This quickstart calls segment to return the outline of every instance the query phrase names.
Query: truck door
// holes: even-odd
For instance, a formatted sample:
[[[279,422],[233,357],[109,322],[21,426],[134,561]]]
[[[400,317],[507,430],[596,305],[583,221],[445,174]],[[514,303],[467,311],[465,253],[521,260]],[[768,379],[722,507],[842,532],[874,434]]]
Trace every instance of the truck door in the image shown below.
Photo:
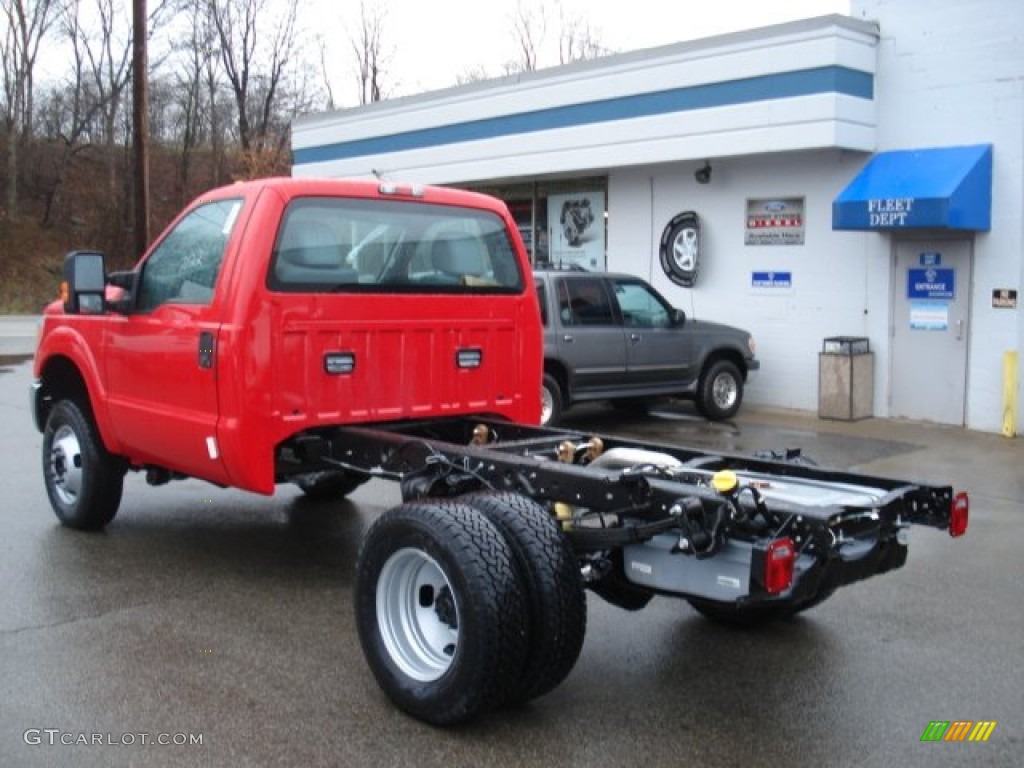
[[[190,475],[213,481],[227,481],[217,442],[218,403],[217,388],[217,345],[220,311],[214,300],[214,290],[228,241],[242,205],[241,199],[226,199],[198,206],[183,217],[144,261],[136,285],[133,311],[111,324],[105,343],[105,359],[110,417],[117,436],[128,448],[131,459],[141,463],[170,467]]]

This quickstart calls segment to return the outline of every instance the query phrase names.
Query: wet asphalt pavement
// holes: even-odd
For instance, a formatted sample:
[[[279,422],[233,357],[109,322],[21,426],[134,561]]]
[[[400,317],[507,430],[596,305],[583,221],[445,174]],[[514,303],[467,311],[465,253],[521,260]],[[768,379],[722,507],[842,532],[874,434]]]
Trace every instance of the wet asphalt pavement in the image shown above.
[[[352,616],[352,588],[357,545],[369,522],[399,499],[395,486],[374,480],[341,504],[310,504],[289,486],[270,499],[187,481],[155,489],[130,474],[119,515],[103,534],[83,534],[59,527],[48,505],[39,468],[40,435],[32,427],[27,406],[30,365],[0,365],[0,509],[0,766],[508,766],[1019,766],[1024,764],[1024,451],[1023,439],[872,420],[850,424],[818,421],[813,415],[745,408],[736,424],[707,425],[684,404],[638,418],[595,407],[574,411],[572,423],[596,430],[733,451],[797,447],[824,463],[966,488],[972,495],[972,527],[961,541],[930,529],[913,530],[907,567],[848,588],[800,618],[751,632],[716,628],[678,600],[657,597],[645,611],[629,614],[588,595],[589,629],[580,661],[565,683],[543,699],[452,730],[427,727],[397,712],[380,693],[361,656]],[[992,720],[998,723],[987,743],[920,743],[931,720]]]

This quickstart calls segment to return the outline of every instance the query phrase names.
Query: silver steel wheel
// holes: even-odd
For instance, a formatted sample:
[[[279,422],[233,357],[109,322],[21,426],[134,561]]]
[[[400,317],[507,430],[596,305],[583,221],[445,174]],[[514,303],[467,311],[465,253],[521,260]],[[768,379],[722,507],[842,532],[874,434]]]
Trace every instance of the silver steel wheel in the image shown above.
[[[447,576],[434,559],[418,549],[404,548],[393,553],[383,566],[376,589],[376,609],[381,637],[391,659],[406,675],[420,682],[432,682],[442,677],[452,664],[458,644],[459,635],[457,603]]]
[[[716,407],[724,411],[730,409],[736,402],[739,395],[739,389],[737,381],[730,373],[723,371],[716,376],[712,382],[712,398]]]
[[[78,437],[69,425],[61,425],[55,434],[49,458],[50,473],[53,479],[54,490],[62,503],[72,507],[77,502],[81,491],[83,478],[81,449]]]

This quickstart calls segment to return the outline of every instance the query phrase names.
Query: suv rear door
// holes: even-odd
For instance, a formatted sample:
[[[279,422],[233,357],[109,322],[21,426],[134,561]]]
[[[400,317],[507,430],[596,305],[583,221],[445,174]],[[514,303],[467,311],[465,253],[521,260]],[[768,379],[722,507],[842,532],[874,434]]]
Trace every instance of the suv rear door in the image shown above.
[[[556,335],[557,356],[564,360],[575,374],[571,387],[574,393],[579,393],[620,386],[626,373],[626,342],[616,310],[605,279],[599,276],[565,275],[554,279],[557,303],[557,315],[555,323],[559,330]]]

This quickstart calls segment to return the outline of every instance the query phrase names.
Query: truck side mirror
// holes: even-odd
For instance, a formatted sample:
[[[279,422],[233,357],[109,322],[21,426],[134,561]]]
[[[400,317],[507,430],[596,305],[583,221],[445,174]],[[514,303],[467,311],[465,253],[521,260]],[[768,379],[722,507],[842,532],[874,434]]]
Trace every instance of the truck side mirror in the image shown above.
[[[686,316],[684,311],[679,309],[673,309],[672,314],[672,321],[673,325],[680,327],[684,326],[686,320]]]
[[[64,311],[73,314],[101,314],[105,309],[105,270],[104,257],[102,253],[90,251],[72,251],[65,257],[64,274],[64,282],[61,287],[61,296],[64,303]]]

